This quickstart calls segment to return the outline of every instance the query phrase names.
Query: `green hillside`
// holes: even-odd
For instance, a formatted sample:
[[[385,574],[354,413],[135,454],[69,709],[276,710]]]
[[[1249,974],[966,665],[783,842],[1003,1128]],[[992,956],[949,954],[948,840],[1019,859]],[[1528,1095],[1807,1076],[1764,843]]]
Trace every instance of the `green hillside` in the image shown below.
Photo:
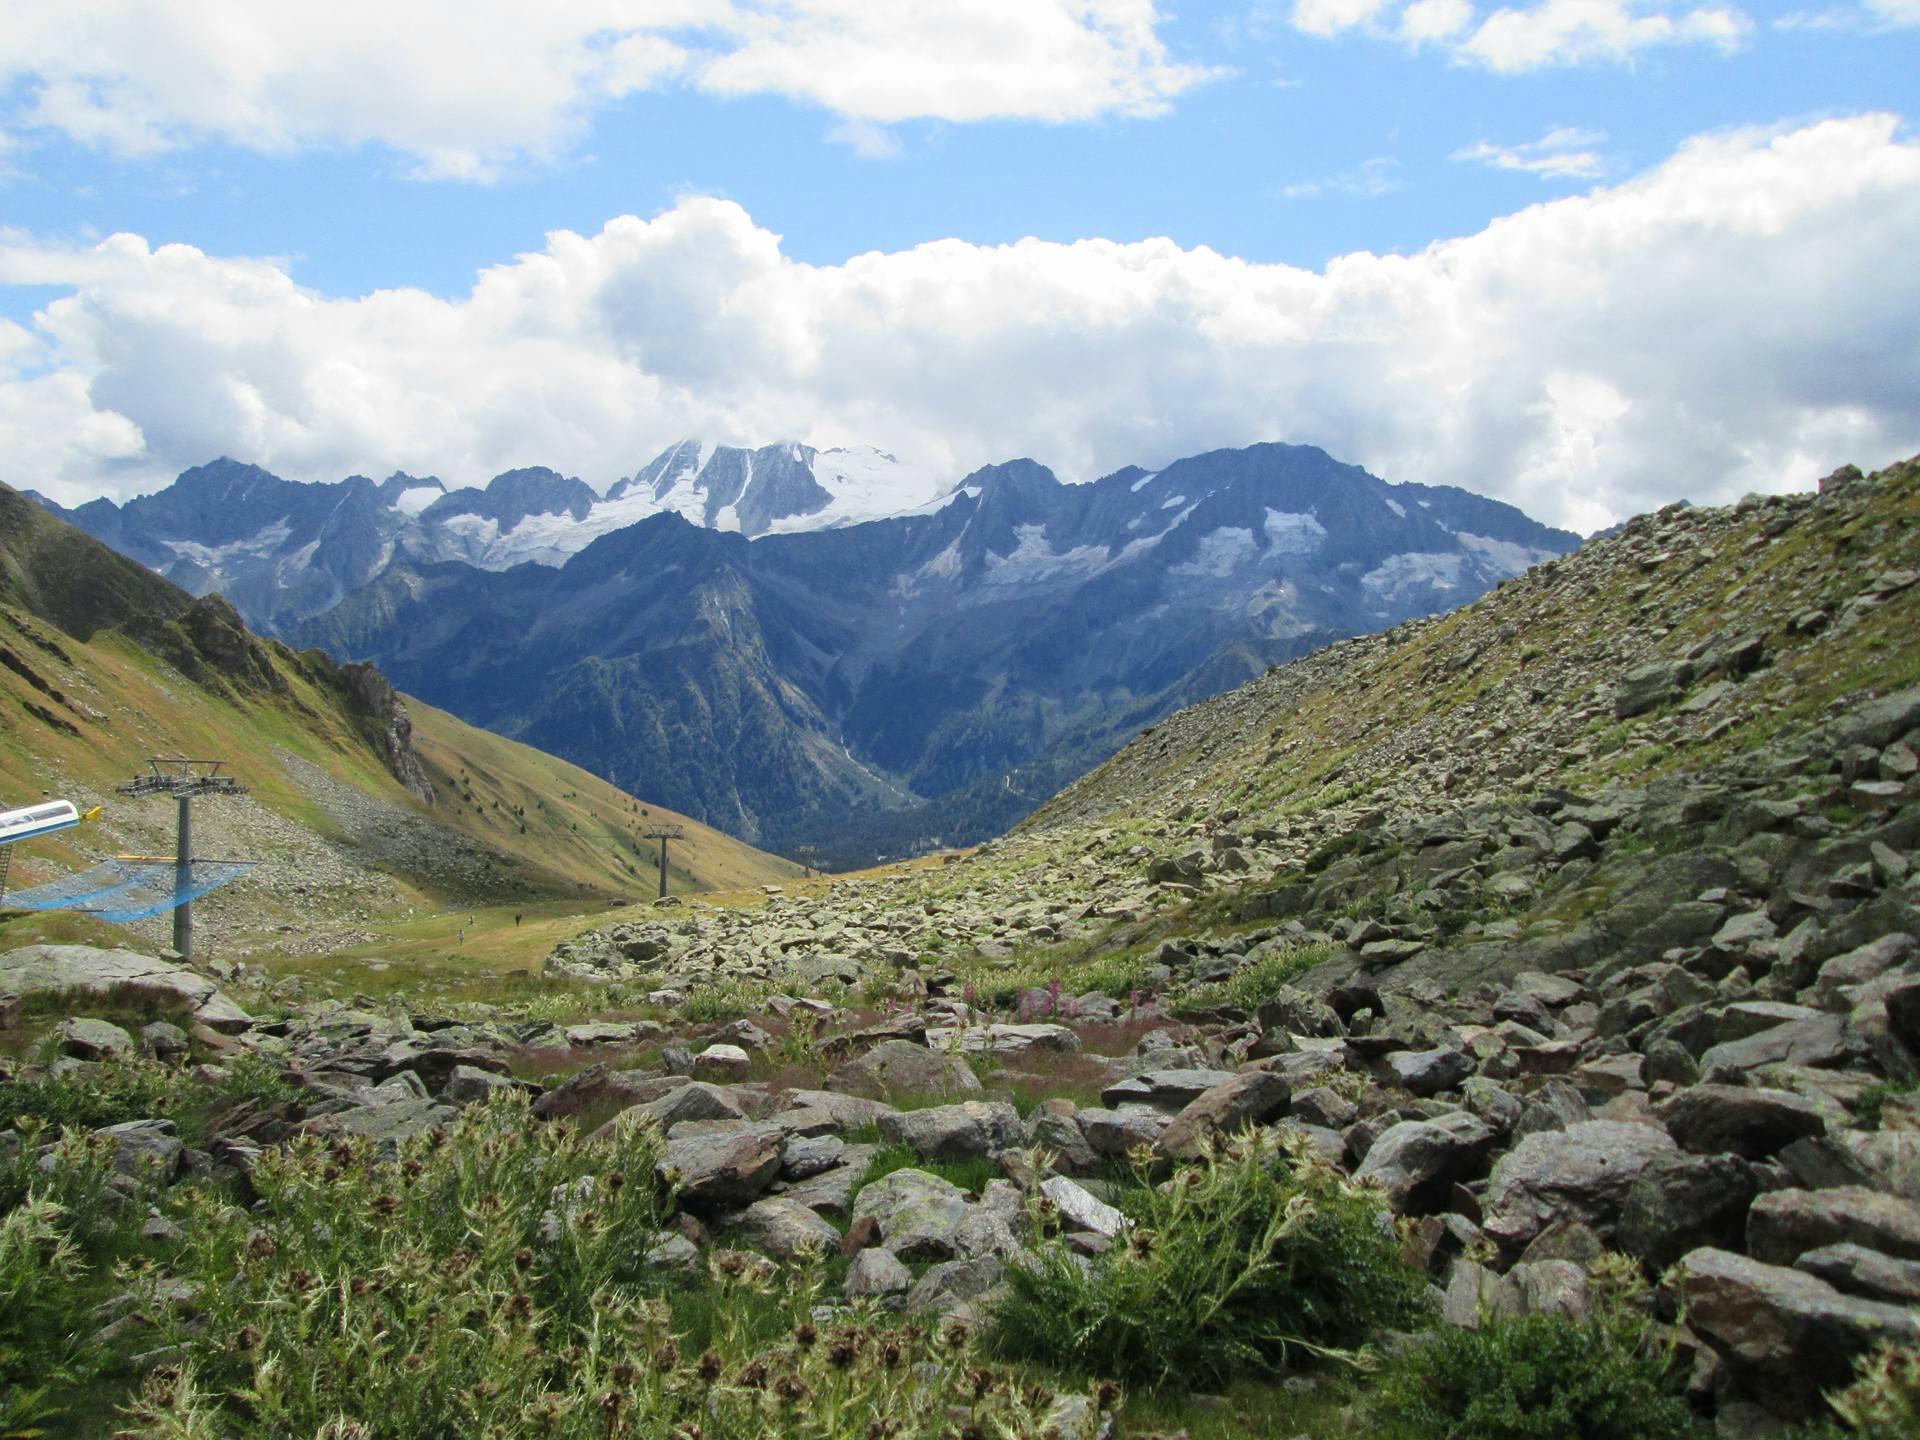
[[[205,800],[196,810],[197,854],[246,856],[264,863],[247,879],[200,902],[211,929],[239,952],[344,915],[378,935],[382,917],[495,904],[587,909],[654,894],[656,849],[638,834],[647,824],[682,821],[564,763],[420,705],[399,702],[377,673],[252,636],[219,596],[198,600],[70,528],[12,490],[0,486],[0,803],[19,804],[50,795],[105,807],[100,821],[17,849],[8,883],[16,891],[116,853],[172,853],[173,806],[163,798],[127,799],[113,790],[158,754],[219,758],[250,790],[245,800]],[[687,821],[688,838],[672,847],[670,889],[679,892],[754,885],[798,874],[797,867]],[[15,914],[0,926],[0,944],[38,938],[161,939],[165,920],[111,928],[75,916]]]

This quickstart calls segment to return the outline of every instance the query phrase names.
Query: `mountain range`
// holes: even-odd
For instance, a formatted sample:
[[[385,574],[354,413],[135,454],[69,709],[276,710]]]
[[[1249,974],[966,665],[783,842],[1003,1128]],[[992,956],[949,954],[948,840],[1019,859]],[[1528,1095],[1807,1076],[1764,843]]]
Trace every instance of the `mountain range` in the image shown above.
[[[168,490],[118,506],[102,499],[61,514],[195,593],[220,588],[257,628],[349,658],[374,660],[406,692],[576,763],[624,788],[777,851],[810,842],[838,864],[997,833],[1162,715],[1335,639],[1456,606],[1580,542],[1508,506],[1456,488],[1388,483],[1309,446],[1253,445],[1067,485],[1031,459],[984,467],[947,489],[879,451],[710,447],[685,441],[602,494],[550,469],[513,470],[472,491],[404,475],[307,486],[226,459],[187,472]]]

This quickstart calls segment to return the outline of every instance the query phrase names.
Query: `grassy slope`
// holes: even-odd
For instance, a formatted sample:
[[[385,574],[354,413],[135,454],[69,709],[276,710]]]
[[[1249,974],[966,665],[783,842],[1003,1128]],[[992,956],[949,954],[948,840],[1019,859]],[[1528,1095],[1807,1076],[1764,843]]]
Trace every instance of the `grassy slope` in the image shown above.
[[[654,893],[653,848],[634,833],[653,820],[681,821],[549,756],[414,703],[416,743],[441,799],[426,808],[398,783],[366,740],[326,663],[269,643],[251,651],[274,680],[235,678],[198,663],[178,624],[188,597],[0,488],[0,806],[26,803],[47,794],[107,806],[102,822],[17,847],[8,884],[15,889],[88,865],[104,853],[165,850],[171,843],[172,806],[162,798],[117,798],[112,789],[158,753],[224,757],[266,810],[351,845],[340,821],[294,783],[282,761],[283,752],[312,763],[372,800],[414,811],[477,839],[505,856],[504,872],[550,895],[644,897]],[[673,847],[670,885],[676,891],[757,885],[799,874],[797,867],[688,821],[689,840]],[[44,938],[125,942],[126,932],[79,916],[25,916],[0,924],[0,945]],[[431,881],[401,875],[404,889],[431,908],[440,900]],[[197,681],[164,656],[200,669]]]
[[[657,888],[657,843],[643,838],[644,829],[657,824],[682,824],[687,834],[669,845],[669,888],[671,892],[730,890],[786,881],[801,874],[799,866],[756,850],[712,828],[639,800],[564,760],[469,725],[451,715],[409,697],[416,746],[443,800],[436,816],[489,845],[515,852],[571,877],[590,877],[595,887],[638,897],[652,896]]]

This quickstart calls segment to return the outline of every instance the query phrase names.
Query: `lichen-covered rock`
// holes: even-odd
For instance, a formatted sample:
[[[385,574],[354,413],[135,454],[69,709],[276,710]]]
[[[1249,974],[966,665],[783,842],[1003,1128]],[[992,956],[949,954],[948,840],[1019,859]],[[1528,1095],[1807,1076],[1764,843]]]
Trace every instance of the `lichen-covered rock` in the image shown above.
[[[1884,1342],[1920,1342],[1920,1310],[1847,1296],[1817,1276],[1722,1250],[1709,1248],[1693,1251],[1682,1260],[1680,1286],[1689,1327],[1706,1339],[1733,1369],[1738,1387],[1780,1414],[1810,1416],[1824,1411],[1824,1392],[1850,1383],[1855,1361]]]
[[[1648,1125],[1592,1119],[1560,1130],[1528,1135],[1494,1165],[1486,1200],[1485,1229],[1502,1245],[1517,1252],[1548,1224],[1562,1218],[1580,1219],[1604,1237],[1610,1235],[1629,1191],[1649,1164],[1658,1157],[1676,1153],[1675,1143],[1664,1130]]]
[[[1862,1187],[1850,1186],[1817,1190],[1783,1189],[1758,1197],[1747,1216],[1747,1249],[1755,1258],[1782,1265],[1792,1265],[1805,1252],[1843,1242],[1854,1242],[1902,1259],[1920,1260],[1920,1206],[1901,1197]]]
[[[1469,1113],[1460,1110],[1429,1121],[1403,1121],[1393,1125],[1374,1140],[1354,1178],[1381,1185],[1395,1214],[1414,1215],[1436,1214],[1448,1208],[1454,1184],[1473,1178],[1484,1165],[1494,1137],[1491,1128]]]
[[[1815,1104],[1790,1092],[1764,1088],[1709,1084],[1681,1089],[1655,1109],[1658,1117],[1683,1150],[1702,1155],[1729,1153],[1751,1160],[1767,1159],[1797,1139],[1825,1134],[1826,1118]]]
[[[827,1254],[839,1246],[839,1232],[805,1204],[787,1197],[775,1196],[756,1200],[740,1213],[735,1223],[739,1237],[758,1250],[784,1260],[798,1259],[809,1254]]]
[[[124,949],[107,950],[85,945],[32,945],[0,954],[0,994],[25,995],[41,991],[87,991],[99,993],[123,988],[177,996],[187,1004],[195,1020],[220,1033],[239,1033],[251,1027],[253,1019],[219,991],[212,979],[180,965]]]
[[[978,1093],[982,1088],[979,1079],[962,1056],[940,1053],[905,1040],[889,1040],[835,1068],[826,1081],[827,1090],[878,1100]]]
[[[777,1126],[744,1124],[735,1129],[676,1135],[670,1139],[656,1168],[662,1179],[674,1184],[681,1204],[697,1209],[748,1205],[762,1193],[778,1173],[783,1135]]]
[[[1157,1142],[1161,1153],[1173,1160],[1192,1160],[1203,1154],[1209,1144],[1284,1115],[1291,1100],[1291,1086],[1284,1077],[1263,1071],[1248,1071],[1214,1086],[1189,1103],[1162,1132]]]
[[[1004,1101],[970,1101],[882,1115],[878,1123],[882,1140],[907,1146],[924,1159],[964,1159],[985,1158],[1000,1151],[1023,1146],[1028,1138],[1027,1128],[1012,1104]]]
[[[968,1211],[965,1193],[945,1179],[917,1169],[902,1169],[891,1173],[864,1187],[854,1201],[853,1220],[873,1219],[885,1246],[902,1258],[947,1258],[957,1252],[956,1237]]]

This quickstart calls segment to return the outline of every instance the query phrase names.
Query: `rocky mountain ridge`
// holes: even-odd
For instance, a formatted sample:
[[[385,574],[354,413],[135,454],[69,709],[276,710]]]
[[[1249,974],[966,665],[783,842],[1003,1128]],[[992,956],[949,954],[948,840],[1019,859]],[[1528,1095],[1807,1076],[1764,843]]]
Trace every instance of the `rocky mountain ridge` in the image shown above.
[[[583,765],[631,789],[779,850],[809,841],[843,864],[939,837],[968,840],[1001,830],[1143,723],[1333,638],[1456,604],[1577,541],[1496,503],[1456,490],[1387,484],[1308,447],[1264,446],[1192,457],[1154,474],[1131,470],[1075,487],[1028,460],[977,471],[936,511],[842,528],[748,539],[660,515],[595,541],[557,569],[527,566],[495,574],[460,565],[399,564],[292,634],[339,654],[373,659],[413,693]]]

